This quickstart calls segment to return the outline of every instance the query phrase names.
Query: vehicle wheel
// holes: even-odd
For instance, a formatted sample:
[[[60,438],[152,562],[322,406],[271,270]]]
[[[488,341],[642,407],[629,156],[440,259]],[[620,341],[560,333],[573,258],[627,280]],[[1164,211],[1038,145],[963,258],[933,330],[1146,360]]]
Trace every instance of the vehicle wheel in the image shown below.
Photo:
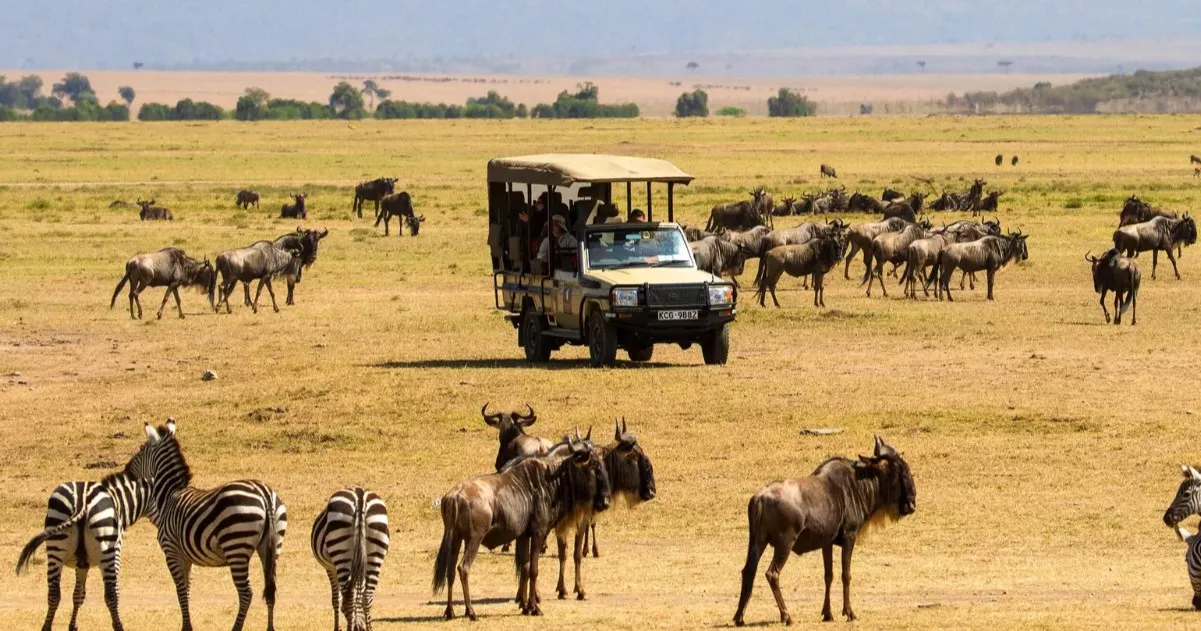
[[[589,318],[589,338],[590,364],[594,367],[611,366],[616,362],[617,342],[617,334],[614,326],[606,321],[602,315],[598,313]]]
[[[525,314],[521,328],[522,344],[527,361],[541,363],[549,360],[551,353],[550,345],[543,333],[546,327],[544,318],[534,311],[530,310]]]
[[[704,362],[708,365],[725,365],[728,359],[729,349],[729,330],[727,326],[723,325],[720,329],[709,334],[701,343]]]
[[[627,352],[630,360],[636,362],[647,362],[651,360],[653,356],[654,347],[652,345],[639,349],[628,349]]]

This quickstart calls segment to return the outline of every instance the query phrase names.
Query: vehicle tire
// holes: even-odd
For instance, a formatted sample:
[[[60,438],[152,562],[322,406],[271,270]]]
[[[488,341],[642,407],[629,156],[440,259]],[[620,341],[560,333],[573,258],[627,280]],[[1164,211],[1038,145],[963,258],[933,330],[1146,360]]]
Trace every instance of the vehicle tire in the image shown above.
[[[612,324],[606,321],[602,314],[596,313],[589,320],[589,340],[590,362],[592,367],[611,366],[616,362],[617,342],[617,336],[615,328]]]
[[[627,352],[630,360],[634,362],[647,362],[652,360],[654,348],[653,344],[644,348],[636,349],[628,349]]]
[[[546,327],[544,317],[532,310],[528,310],[523,319],[521,330],[522,344],[527,361],[538,363],[546,362],[550,359],[551,351],[550,343],[543,334]]]
[[[703,359],[706,365],[725,365],[728,359],[729,349],[729,331],[728,326],[724,325],[721,328],[711,333],[701,342]]]

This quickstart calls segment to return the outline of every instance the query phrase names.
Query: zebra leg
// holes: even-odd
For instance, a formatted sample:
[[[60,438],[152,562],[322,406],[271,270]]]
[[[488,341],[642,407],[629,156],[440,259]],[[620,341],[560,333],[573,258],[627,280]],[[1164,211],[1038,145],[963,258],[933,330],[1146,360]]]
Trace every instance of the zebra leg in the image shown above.
[[[379,565],[370,564],[367,569],[365,583],[362,596],[364,617],[367,631],[372,631],[372,618],[371,611],[373,604],[375,590],[378,584],[379,578]],[[382,558],[375,562],[382,564]]]
[[[192,631],[192,626],[190,618],[189,599],[189,586],[191,562],[186,559],[175,559],[168,554],[167,560],[168,568],[174,583],[181,612],[182,624],[181,631]]]
[[[60,585],[62,569],[62,563],[55,557],[48,554],[47,569],[47,576],[48,594],[47,599],[48,609],[46,617],[41,631],[51,631],[55,615],[61,600],[61,590]]]
[[[253,597],[253,593],[249,579],[249,553],[242,553],[242,556],[237,556],[228,560],[232,578],[238,594],[238,613],[231,631],[241,631]]]
[[[104,588],[104,599],[109,611],[114,631],[123,631],[124,627],[121,622],[119,612],[119,579],[121,558],[120,537],[109,551],[102,551],[102,558],[101,569]],[[106,561],[105,556],[109,557]]]
[[[334,631],[340,631],[340,593],[339,584],[336,572],[332,569],[326,569],[331,588],[331,603],[333,611],[334,621]]]
[[[86,581],[88,572],[88,568],[85,566],[76,568],[76,577],[73,595],[73,608],[69,625],[69,631],[76,631],[77,627],[76,621],[78,613],[84,602],[86,597]]]

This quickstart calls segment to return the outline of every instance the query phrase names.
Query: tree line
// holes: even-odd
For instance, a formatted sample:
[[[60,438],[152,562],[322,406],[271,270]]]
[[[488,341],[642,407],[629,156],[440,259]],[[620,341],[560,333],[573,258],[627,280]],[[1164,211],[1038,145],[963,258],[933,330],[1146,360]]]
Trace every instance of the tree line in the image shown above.
[[[112,100],[106,105],[101,105],[98,97],[86,76],[76,72],[66,74],[60,82],[52,84],[49,96],[42,93],[44,83],[39,75],[26,75],[15,81],[9,82],[5,76],[0,75],[0,122],[19,121],[128,121],[130,117],[130,107],[136,96],[133,88],[126,86],[119,87],[118,96],[122,101]]]
[[[785,88],[780,88],[777,95],[768,99],[768,112],[770,117],[789,117],[814,116],[817,112],[817,106],[805,96]],[[708,96],[707,92],[701,89],[697,89],[692,92],[685,92],[679,96],[675,109],[675,116],[680,118],[693,117],[709,117]],[[720,116],[746,116],[746,111],[736,107],[724,107],[716,113]]]
[[[1048,82],[1040,82],[1029,88],[1020,88],[1006,92],[985,91],[964,93],[960,96],[950,92],[942,104],[950,110],[972,113],[980,113],[997,110],[1002,107],[1019,109],[1024,112],[1053,114],[1064,113],[1081,114],[1098,112],[1101,105],[1108,102],[1137,100],[1201,99],[1201,67],[1184,70],[1155,72],[1141,70],[1128,75],[1119,74],[1087,79],[1060,86],[1054,86]]]

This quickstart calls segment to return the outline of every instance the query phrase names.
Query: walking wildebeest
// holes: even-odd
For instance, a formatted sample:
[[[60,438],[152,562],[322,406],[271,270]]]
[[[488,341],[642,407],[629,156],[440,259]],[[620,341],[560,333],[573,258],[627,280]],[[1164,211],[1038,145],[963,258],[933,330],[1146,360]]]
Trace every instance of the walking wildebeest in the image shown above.
[[[762,187],[750,192],[753,200],[744,200],[739,202],[719,204],[711,209],[711,213],[705,229],[708,232],[715,232],[719,229],[736,230],[748,230],[760,225],[766,225],[770,220],[772,208],[770,202],[770,197]]]
[[[110,303],[110,310],[115,305],[115,301],[125,283],[129,282],[130,319],[135,319],[134,312],[135,302],[137,307],[137,320],[142,318],[142,308],[139,294],[147,287],[167,286],[157,317],[161,318],[169,296],[174,296],[180,318],[184,318],[178,287],[196,287],[208,293],[211,308],[214,304],[214,295],[216,280],[216,272],[207,258],[201,262],[187,256],[181,249],[167,248],[154,253],[137,254],[126,262],[124,275],[117,285]]]
[[[288,277],[292,283],[299,272],[302,260],[300,252],[282,248],[269,241],[258,241],[246,247],[227,251],[217,255],[216,266],[221,275],[221,298],[214,307],[215,311],[219,310],[220,304],[224,302],[228,314],[232,312],[229,302],[230,297],[239,282],[247,283],[257,279],[259,283],[251,306],[253,312],[257,314],[257,303],[265,284],[271,297],[274,311],[279,312],[278,307],[271,283],[272,277],[283,276]]]
[[[409,217],[415,217],[411,196],[406,191],[402,192],[386,196],[380,203],[379,211],[376,216],[375,228],[383,221],[385,228],[385,236],[389,235],[389,224],[392,217],[396,217],[398,221],[398,236],[401,232],[404,224],[408,221]],[[413,237],[417,233],[413,232]]]
[[[824,307],[824,275],[837,264],[841,256],[841,245],[837,237],[823,236],[799,245],[789,245],[775,248],[764,255],[764,276],[758,288],[758,299],[761,307],[765,307],[766,294],[770,290],[775,307],[780,307],[775,291],[777,283],[784,273],[797,277],[812,275],[814,282],[814,307]]]
[[[256,191],[248,190],[239,190],[236,195],[236,206],[244,209],[248,209],[252,205],[258,209],[260,197]]]
[[[615,422],[615,443],[597,448],[608,473],[611,492],[614,501],[622,499],[630,509],[644,502],[653,500],[656,494],[653,466],[633,434],[628,433],[624,417],[619,425]],[[595,519],[588,513],[581,521],[575,535],[574,546],[575,592],[579,601],[587,598],[582,584],[581,563],[588,550],[588,536],[590,529],[592,534],[592,550],[594,558],[599,556],[595,532]],[[557,589],[559,599],[565,599],[568,593],[565,586],[566,550],[566,538],[556,532],[560,565]]]
[[[1184,477],[1172,502],[1166,511],[1163,518],[1166,525],[1173,528],[1181,540],[1187,544],[1186,557],[1186,566],[1194,593],[1192,603],[1195,609],[1201,610],[1201,532],[1192,536],[1180,523],[1192,515],[1201,514],[1201,472],[1189,465],[1181,465],[1181,470]]]
[[[837,179],[836,170],[832,166],[822,163],[819,168],[820,177],[828,177]]]
[[[710,236],[700,241],[690,242],[689,246],[693,254],[698,270],[705,271],[719,277],[727,274],[731,276],[735,287],[739,287],[736,275],[742,270],[747,254],[736,244],[717,236]]]
[[[1002,154],[997,154],[995,157],[995,163],[998,167],[1002,165],[1004,158]]]
[[[532,425],[538,420],[533,408],[527,404],[528,412],[524,415],[515,412],[487,414],[488,403],[485,403],[480,412],[486,424],[498,430],[499,447],[495,463],[495,471],[501,471],[505,464],[519,457],[546,455],[552,443],[544,438],[532,436],[525,433],[525,428]]]
[[[991,221],[987,220],[977,222],[965,219],[956,221],[945,228],[948,233],[953,235],[953,242],[964,243],[975,241],[986,236],[1001,236],[1001,226],[998,217]],[[966,282],[970,280],[970,289],[974,291],[976,280],[975,272],[962,271],[961,276],[960,289],[963,290]],[[925,283],[925,274],[923,273],[923,283]],[[933,265],[935,261],[931,260],[929,264]]]
[[[987,300],[992,300],[996,272],[1015,260],[1021,261],[1028,260],[1027,237],[1019,231],[1004,237],[990,236],[972,242],[951,244],[939,253],[935,265],[927,282],[933,282],[937,277],[936,295],[941,299],[944,291],[948,301],[953,301],[949,286],[950,280],[955,270],[960,269],[967,272],[986,271],[988,289]]]
[[[742,573],[740,598],[734,621],[736,626],[743,626],[745,608],[750,598],[760,558],[769,544],[773,549],[773,557],[765,576],[775,598],[782,623],[793,624],[780,590],[780,575],[790,555],[821,549],[823,556],[825,595],[822,613],[823,621],[833,621],[830,598],[833,579],[833,547],[841,546],[843,601],[842,613],[849,621],[855,619],[850,601],[851,561],[857,539],[865,527],[897,520],[916,512],[916,491],[909,466],[900,453],[876,435],[873,456],[860,456],[858,460],[836,457],[822,462],[809,477],[774,482],[762,488],[751,497],[747,508],[749,533],[746,560]]]
[[[1179,216],[1176,212],[1153,207],[1141,200],[1133,194],[1124,204],[1119,217],[1119,227],[1145,222],[1157,217],[1164,217],[1176,220]],[[1182,244],[1177,242],[1177,257],[1182,255]]]
[[[303,219],[307,218],[307,212],[305,203],[307,197],[307,193],[302,193],[298,194],[290,194],[294,201],[294,204],[283,204],[281,211],[280,218],[296,218]]]
[[[1136,261],[1122,256],[1115,247],[1098,258],[1087,252],[1084,259],[1090,263],[1095,292],[1100,294],[1100,302],[1107,324],[1111,321],[1105,302],[1107,290],[1115,293],[1114,306],[1115,315],[1113,321],[1115,325],[1120,325],[1121,318],[1127,309],[1133,307],[1131,324],[1136,326],[1137,310],[1137,295],[1141,282],[1141,273]]]
[[[1182,244],[1187,246],[1195,243],[1197,238],[1197,229],[1194,221],[1186,212],[1181,219],[1171,219],[1164,217],[1156,217],[1148,221],[1120,227],[1113,234],[1114,246],[1129,257],[1136,256],[1138,252],[1153,251],[1153,259],[1152,280],[1156,278],[1157,259],[1158,251],[1163,250],[1172,264],[1177,280],[1181,279],[1172,250],[1174,245]]]
[[[1201,164],[1201,156],[1198,156],[1194,154],[1190,155],[1190,163],[1195,164]]]
[[[866,296],[871,297],[872,280],[877,279],[886,298],[888,296],[884,281],[883,267],[885,262],[893,263],[895,270],[898,265],[908,260],[908,248],[911,243],[928,236],[927,231],[928,227],[915,223],[910,223],[900,231],[882,233],[873,239],[868,261],[874,261],[874,270],[870,263],[863,281],[867,283]]]
[[[903,294],[916,300],[916,286],[920,279],[925,296],[929,296],[928,285],[926,281],[926,268],[936,263],[938,253],[948,245],[956,241],[956,235],[945,227],[935,230],[930,236],[912,241],[906,250],[906,266],[900,280],[904,287]]]
[[[287,277],[287,293],[286,306],[294,306],[294,286],[302,281],[303,271],[311,266],[316,260],[320,240],[328,236],[328,229],[315,230],[298,227],[296,231],[281,236],[273,241],[274,245],[283,249],[299,253],[301,260],[301,265],[297,272],[295,278]],[[252,306],[250,295],[250,282],[243,282],[244,292],[244,306]]]
[[[356,186],[352,210],[358,218],[362,218],[362,206],[364,201],[373,201],[375,215],[379,214],[381,200],[394,192],[396,178],[385,177],[361,183]]]
[[[458,484],[442,498],[440,505],[444,531],[434,567],[433,592],[438,593],[445,585],[448,593],[444,618],[454,618],[453,597],[456,567],[462,585],[466,616],[473,621],[477,619],[471,599],[469,581],[470,570],[481,544],[491,549],[516,540],[516,563],[519,576],[518,600],[524,615],[542,615],[537,587],[541,551],[551,531],[566,533],[579,526],[579,515],[589,507],[596,513],[607,509],[611,500],[609,475],[598,452],[585,442],[577,442],[568,435],[566,448],[544,457],[531,457],[518,461],[501,472],[476,477]],[[464,558],[459,562],[460,547]]]
[[[902,230],[909,222],[899,218],[889,218],[881,221],[861,224],[851,227],[846,237],[846,246],[847,252],[845,260],[844,278],[849,279],[849,267],[855,255],[862,250],[864,254],[865,274],[870,270],[870,256],[872,240],[877,236],[886,232],[894,232]]]
[[[777,230],[764,235],[759,252],[759,262],[754,283],[758,286],[762,281],[765,270],[763,255],[775,248],[787,245],[797,245],[805,243],[812,239],[824,236],[831,236],[841,241],[842,233],[847,228],[841,219],[837,218],[822,224],[811,222],[804,222],[792,228]],[[805,288],[808,289],[808,277],[805,277]]]
[[[153,199],[148,200],[138,200],[137,204],[142,208],[139,213],[141,221],[154,220],[173,220],[173,215],[170,210],[164,207],[155,206],[156,201]]]

